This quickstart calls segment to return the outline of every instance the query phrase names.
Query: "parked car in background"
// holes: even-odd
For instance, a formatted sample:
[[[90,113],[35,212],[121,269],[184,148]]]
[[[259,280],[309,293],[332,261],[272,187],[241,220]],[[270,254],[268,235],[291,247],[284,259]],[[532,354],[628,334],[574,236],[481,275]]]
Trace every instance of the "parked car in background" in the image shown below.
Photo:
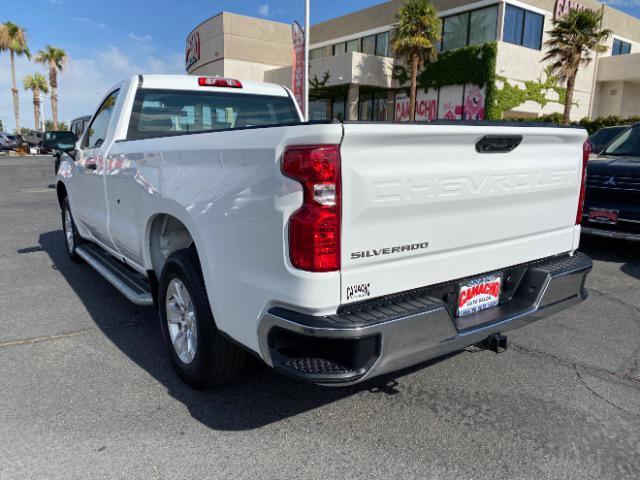
[[[71,121],[70,127],[70,131],[75,135],[78,140],[82,135],[92,116],[88,115],[86,116],[79,117]]]
[[[6,132],[0,132],[0,150],[12,150],[16,148],[21,144],[21,140],[17,136],[5,133]]]
[[[43,136],[43,132],[36,130],[29,130],[27,134],[24,137],[24,141],[30,145],[31,146],[40,146]]]
[[[305,123],[290,91],[279,85],[183,75],[137,75],[112,86],[74,151],[63,155],[56,183],[67,253],[75,261],[84,260],[132,302],[159,308],[162,333],[170,359],[181,378],[196,389],[227,382],[241,371],[245,349],[256,354],[269,365],[297,379],[325,385],[353,384],[483,342],[496,352],[507,346],[503,333],[579,303],[586,298],[585,279],[593,264],[578,249],[587,154],[585,129],[526,124],[433,122],[429,124]]]
[[[640,122],[627,129],[610,143],[600,155],[591,158],[587,166],[586,198],[582,224],[584,233],[594,235],[640,241]]]
[[[56,150],[68,150],[73,149],[76,141],[76,136],[70,131],[48,131],[44,133],[42,142],[40,145],[41,153],[47,154],[52,153]]]
[[[592,147],[592,153],[598,154],[602,152],[606,146],[608,146],[614,138],[629,127],[628,125],[622,125],[618,126],[605,127],[599,130],[594,133],[589,137]]]

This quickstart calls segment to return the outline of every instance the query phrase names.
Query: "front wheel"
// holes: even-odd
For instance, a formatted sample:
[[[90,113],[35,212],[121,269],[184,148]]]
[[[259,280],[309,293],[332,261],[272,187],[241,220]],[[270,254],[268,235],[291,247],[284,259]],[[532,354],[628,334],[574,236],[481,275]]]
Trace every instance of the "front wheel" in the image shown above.
[[[216,327],[209,303],[197,254],[194,248],[174,252],[169,258],[164,268],[160,279],[158,304],[163,338],[172,363],[177,373],[184,382],[195,389],[204,389],[228,383],[240,375],[245,359],[245,353],[240,349],[223,338]]]

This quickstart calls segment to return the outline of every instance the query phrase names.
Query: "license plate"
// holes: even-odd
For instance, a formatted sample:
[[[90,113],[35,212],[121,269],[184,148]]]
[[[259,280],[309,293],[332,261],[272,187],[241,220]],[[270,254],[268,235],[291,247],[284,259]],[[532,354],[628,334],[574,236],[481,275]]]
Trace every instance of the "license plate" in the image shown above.
[[[598,223],[614,225],[618,224],[619,210],[603,209],[591,208],[589,212],[589,221],[594,223]]]
[[[470,280],[461,284],[459,290],[457,312],[458,317],[469,315],[498,305],[500,296],[502,279],[501,275],[492,275]]]

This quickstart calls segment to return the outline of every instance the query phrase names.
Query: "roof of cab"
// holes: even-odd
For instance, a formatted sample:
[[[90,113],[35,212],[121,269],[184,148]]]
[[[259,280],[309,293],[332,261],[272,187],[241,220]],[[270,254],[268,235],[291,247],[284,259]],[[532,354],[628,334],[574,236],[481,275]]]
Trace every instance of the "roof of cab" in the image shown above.
[[[247,81],[238,78],[243,88],[208,87],[199,86],[198,81],[199,76],[191,75],[165,75],[151,74],[149,75],[139,75],[138,78],[142,77],[142,87],[152,89],[187,90],[201,91],[205,90],[214,91],[222,91],[230,93],[247,94],[254,94],[287,97],[288,93],[284,87],[276,84]]]

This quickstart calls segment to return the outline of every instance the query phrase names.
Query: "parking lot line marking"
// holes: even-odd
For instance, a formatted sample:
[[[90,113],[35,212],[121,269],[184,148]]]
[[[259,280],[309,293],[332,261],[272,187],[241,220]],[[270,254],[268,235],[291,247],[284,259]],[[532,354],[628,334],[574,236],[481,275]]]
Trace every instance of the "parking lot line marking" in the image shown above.
[[[81,335],[93,332],[97,332],[105,330],[110,330],[118,328],[128,328],[148,325],[153,322],[143,321],[133,321],[112,325],[101,329],[95,328],[89,328],[73,332],[62,334],[54,334],[45,336],[1,342],[0,343],[0,348],[7,347],[25,345],[35,344],[50,341],[70,338]]]
[[[54,340],[63,339],[69,338],[77,336],[90,332],[95,331],[95,329],[87,329],[79,331],[63,334],[55,334],[46,336],[23,339],[4,342],[0,342],[0,348],[12,346],[24,345],[33,344]]]

